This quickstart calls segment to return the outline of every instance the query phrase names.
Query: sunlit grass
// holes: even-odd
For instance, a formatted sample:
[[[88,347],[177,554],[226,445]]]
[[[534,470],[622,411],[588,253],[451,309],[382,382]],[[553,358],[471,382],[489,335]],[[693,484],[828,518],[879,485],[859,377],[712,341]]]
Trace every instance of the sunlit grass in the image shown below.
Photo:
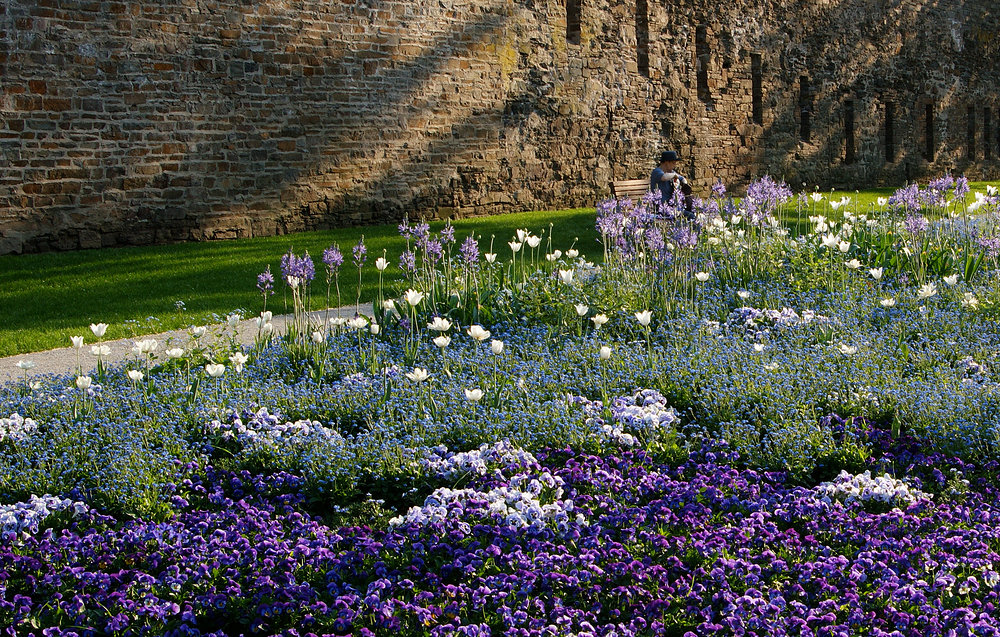
[[[324,249],[337,242],[347,259],[341,271],[340,282],[343,304],[354,304],[358,294],[358,274],[349,253],[363,234],[368,248],[368,260],[361,273],[361,302],[373,299],[379,279],[373,261],[384,253],[392,264],[384,275],[388,283],[399,279],[398,256],[406,248],[395,224],[360,228],[349,228],[243,240],[6,256],[0,258],[0,357],[67,346],[71,335],[84,334],[91,322],[108,322],[107,340],[203,324],[238,310],[249,317],[261,311],[262,299],[256,288],[256,276],[268,266],[280,278],[279,258],[291,248],[300,255],[307,250],[317,264],[317,278],[313,286],[313,308],[325,306],[325,281],[320,260]],[[517,228],[526,227],[547,239],[552,225],[553,248],[565,249],[574,243],[585,254],[600,257],[592,209],[520,213],[453,221],[459,243],[471,232],[479,238],[481,251],[486,252],[494,235],[496,251],[505,256],[509,239]],[[267,307],[278,312],[285,310],[280,281]],[[445,224],[437,223],[431,225],[436,231]]]

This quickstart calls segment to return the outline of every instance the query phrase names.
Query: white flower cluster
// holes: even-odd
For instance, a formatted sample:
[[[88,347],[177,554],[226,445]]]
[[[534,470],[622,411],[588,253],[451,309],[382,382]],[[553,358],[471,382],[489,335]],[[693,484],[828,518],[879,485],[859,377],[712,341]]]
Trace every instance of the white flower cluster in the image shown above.
[[[534,531],[539,531],[552,524],[559,532],[566,532],[571,520],[579,524],[586,524],[586,518],[580,513],[574,513],[574,502],[570,499],[563,499],[563,479],[545,472],[539,475],[523,474],[512,477],[509,486],[500,486],[488,490],[439,488],[426,498],[423,506],[410,508],[406,514],[389,520],[391,525],[416,524],[423,526],[443,523],[449,520],[457,521],[460,529],[467,533],[471,528],[466,520],[482,516],[490,518],[495,522],[518,528],[528,528]]]
[[[850,503],[855,501],[866,502],[879,502],[894,506],[906,506],[914,503],[921,499],[930,499],[932,496],[909,486],[905,481],[898,480],[886,474],[872,478],[870,470],[856,476],[842,470],[834,481],[821,483],[814,490],[816,497],[823,502],[830,503],[834,500]]]
[[[537,464],[537,459],[530,453],[506,441],[483,445],[478,448],[465,452],[450,452],[446,446],[440,445],[423,451],[423,456],[418,460],[418,464],[429,473],[445,479],[468,474],[485,475],[491,470],[510,471],[524,469]]]
[[[812,310],[803,310],[801,314],[790,308],[784,308],[780,310],[768,309],[760,309],[744,306],[732,311],[725,321],[725,327],[729,330],[745,331],[749,336],[761,338],[767,335],[774,328],[781,328],[794,327],[808,324],[814,321],[829,322],[830,318],[817,314]]]
[[[361,372],[357,372],[343,377],[340,381],[346,385],[352,385],[364,387],[371,386],[376,377]],[[384,367],[381,371],[381,376],[393,379],[398,378],[402,373],[402,369],[397,365]]]
[[[279,415],[270,413],[263,407],[258,411],[246,423],[235,413],[229,423],[214,420],[208,424],[209,432],[219,434],[223,440],[234,440],[243,444],[260,443],[272,444],[303,441],[308,437],[317,437],[329,440],[342,438],[338,431],[323,426],[320,422],[302,419],[294,422],[284,421]]]
[[[989,372],[988,367],[984,364],[977,362],[972,356],[967,356],[956,363],[957,368],[962,371],[963,381],[968,382],[975,382],[984,380]]]
[[[637,445],[640,437],[650,441],[675,433],[675,425],[680,420],[675,409],[667,405],[667,399],[658,391],[650,389],[642,389],[631,395],[614,398],[611,408],[611,423],[603,420],[604,407],[601,401],[591,401],[582,397],[573,397],[571,401],[582,405],[589,425],[600,427],[604,437],[622,446],[629,447]]]
[[[90,508],[82,502],[57,497],[46,494],[40,497],[32,494],[29,501],[0,506],[0,536],[6,536],[10,534],[19,535],[23,533],[36,533],[42,521],[50,515],[57,512],[70,509],[74,517],[85,514]]]
[[[16,412],[11,414],[9,418],[0,418],[0,441],[9,440],[16,443],[25,441],[37,428],[37,423],[32,419],[23,417]]]

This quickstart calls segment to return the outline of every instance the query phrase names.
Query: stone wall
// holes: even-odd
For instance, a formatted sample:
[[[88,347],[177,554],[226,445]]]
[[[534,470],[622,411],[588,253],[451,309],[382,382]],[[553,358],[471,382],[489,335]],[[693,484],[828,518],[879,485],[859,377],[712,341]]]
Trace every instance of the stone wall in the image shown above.
[[[998,177],[1000,149],[1000,39],[993,1],[887,0],[734,1],[592,0],[90,0],[5,0],[0,15],[0,253],[254,236],[401,219],[592,205],[607,193],[610,179],[646,177],[661,149],[676,148],[688,159],[685,168],[703,193],[716,178],[736,187],[765,172],[808,187],[855,187],[913,179],[949,170],[975,177]],[[853,109],[854,157],[847,152],[848,102]],[[567,24],[567,3],[579,8],[580,22]]]

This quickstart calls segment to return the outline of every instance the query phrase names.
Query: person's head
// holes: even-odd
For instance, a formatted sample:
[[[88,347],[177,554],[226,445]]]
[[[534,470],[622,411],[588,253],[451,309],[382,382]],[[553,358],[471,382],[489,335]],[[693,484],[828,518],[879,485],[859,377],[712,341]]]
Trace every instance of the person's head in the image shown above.
[[[668,171],[674,171],[680,159],[676,151],[664,151],[660,157],[660,166]]]

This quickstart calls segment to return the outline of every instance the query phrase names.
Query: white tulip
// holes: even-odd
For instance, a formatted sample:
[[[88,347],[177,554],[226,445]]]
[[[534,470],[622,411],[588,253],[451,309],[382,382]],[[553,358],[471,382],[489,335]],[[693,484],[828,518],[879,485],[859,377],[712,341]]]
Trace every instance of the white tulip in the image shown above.
[[[611,356],[611,348],[608,346],[602,346],[599,350],[599,358],[604,361],[609,360]]]
[[[76,385],[79,389],[84,390],[89,389],[92,385],[92,381],[91,377],[87,376],[78,376],[75,381]]]
[[[588,305],[582,304],[577,304],[574,306],[576,312],[579,317],[583,317],[588,313],[589,309]]]
[[[858,348],[854,346],[844,344],[840,344],[839,349],[840,352],[845,355],[852,355],[856,353]]]
[[[417,383],[422,382],[429,378],[429,374],[427,370],[423,368],[414,367],[413,371],[405,374],[407,378]]]
[[[918,299],[922,300],[928,298],[935,296],[938,292],[936,285],[932,282],[924,285],[918,290],[917,295]]]
[[[600,313],[591,318],[592,322],[594,323],[595,329],[600,329],[600,327],[607,323],[609,319],[606,314]]]
[[[852,259],[844,263],[850,269],[855,270],[861,267],[861,262],[856,259]]]
[[[312,341],[317,344],[321,344],[325,339],[325,334],[320,331],[314,331],[311,335]]]
[[[571,259],[575,258],[579,255],[579,251],[575,249],[570,249],[566,251],[566,256]]]
[[[695,279],[701,282],[706,282],[710,277],[710,273],[706,272],[699,272],[694,275]]]
[[[526,242],[530,248],[535,248],[539,245],[541,240],[540,237],[532,235],[526,238]]]
[[[241,352],[235,352],[229,356],[229,360],[233,365],[236,373],[241,373],[244,365],[247,361],[249,357],[245,354]]]
[[[849,241],[842,241],[838,244],[838,248],[840,252],[845,253],[849,251],[851,244]]]
[[[365,329],[368,325],[368,320],[363,316],[356,316],[346,321],[346,326],[351,329],[358,330]]]
[[[420,303],[424,298],[425,295],[421,292],[411,289],[410,289],[403,296],[404,300],[412,307],[414,307]]]
[[[497,355],[501,354],[504,348],[504,345],[503,341],[497,340],[491,340],[491,349],[493,354]]]
[[[96,324],[90,324],[90,328],[96,337],[99,338],[103,337],[105,333],[108,326],[106,323],[98,323]]]
[[[144,377],[143,372],[138,370],[129,370],[127,373],[127,377],[134,382],[140,382]]]
[[[81,349],[84,344],[84,336],[72,336],[71,338],[72,346],[77,349]]]
[[[20,370],[26,371],[30,370],[36,367],[36,363],[32,361],[28,360],[22,360],[17,361],[16,365]]]
[[[374,335],[378,335],[380,332],[380,325],[376,323],[372,323],[369,328],[371,334]]]
[[[208,375],[213,378],[217,378],[223,375],[226,369],[223,364],[209,363],[205,365],[205,370]]]
[[[880,300],[880,304],[882,307],[889,308],[896,306],[896,299],[891,297]]]
[[[472,402],[477,402],[481,400],[484,394],[482,390],[478,388],[472,389],[465,389],[464,394],[466,399]]]
[[[491,333],[480,325],[476,324],[469,327],[467,331],[467,334],[476,341],[481,342],[491,337]]]
[[[953,274],[947,277],[943,277],[943,281],[949,286],[955,286],[958,282],[959,278],[959,274]]]
[[[207,328],[204,326],[199,326],[191,328],[191,335],[195,338],[199,338],[203,336],[206,332]]]
[[[387,260],[383,257],[379,257],[375,262],[375,267],[379,272],[383,272],[387,268],[389,264]]]
[[[652,310],[644,310],[646,311],[636,312],[635,316],[640,325],[644,327],[648,327],[651,321],[652,315]]]
[[[516,254],[521,248],[522,244],[521,242],[515,242],[511,241],[513,242],[508,242],[508,244],[511,248],[512,252]]]
[[[882,197],[877,198],[877,204],[880,208],[884,208],[888,203],[888,198]]]
[[[484,257],[487,262],[492,264],[496,261],[497,255],[496,253],[486,253],[485,252]]]
[[[451,337],[446,335],[441,335],[431,340],[433,344],[442,349],[443,349],[449,345],[451,341]]]
[[[109,356],[111,350],[110,346],[106,345],[95,345],[91,347],[91,351],[92,355],[99,357]]]
[[[184,354],[184,349],[175,347],[165,351],[165,354],[168,358],[173,359],[181,358]]]
[[[570,269],[571,270],[558,270],[558,275],[563,284],[569,285],[573,282],[574,270]]]
[[[236,327],[239,323],[242,317],[238,313],[234,313],[227,316],[227,325],[230,327]]]
[[[432,319],[432,322],[427,324],[427,327],[431,330],[439,332],[444,332],[449,330],[452,326],[452,322],[444,317],[437,316]]]
[[[878,280],[882,278],[884,270],[881,266],[877,268],[872,268],[868,270],[869,274],[871,275],[873,279]]]
[[[818,202],[822,200],[823,199],[823,195],[821,193],[815,192],[810,195],[810,199],[814,202]]]
[[[273,317],[273,315],[271,311],[265,311],[261,312],[260,317],[262,319],[263,323],[267,323],[271,321]]]

